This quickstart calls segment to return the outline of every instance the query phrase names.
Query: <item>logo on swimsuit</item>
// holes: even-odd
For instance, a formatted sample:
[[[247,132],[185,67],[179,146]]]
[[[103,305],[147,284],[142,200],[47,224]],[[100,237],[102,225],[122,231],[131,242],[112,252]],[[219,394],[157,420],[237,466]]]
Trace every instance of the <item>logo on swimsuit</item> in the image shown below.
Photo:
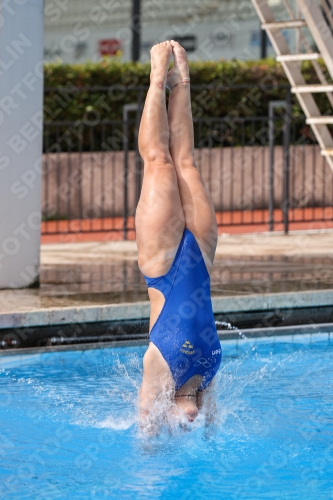
[[[194,366],[198,366],[202,365],[206,368],[212,367],[211,366],[211,365],[208,360],[207,360],[204,358],[200,358],[194,365]]]
[[[189,341],[185,341],[185,342],[182,346],[182,348],[180,348],[180,352],[184,353],[185,354],[191,355],[195,354],[195,351],[193,346]]]

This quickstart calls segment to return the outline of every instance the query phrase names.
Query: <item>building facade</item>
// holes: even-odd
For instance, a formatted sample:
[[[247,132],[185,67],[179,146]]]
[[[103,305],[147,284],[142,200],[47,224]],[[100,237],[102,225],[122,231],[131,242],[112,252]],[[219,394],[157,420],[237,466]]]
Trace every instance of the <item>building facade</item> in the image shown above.
[[[149,51],[152,45],[158,42],[173,38],[181,42],[186,47],[190,60],[247,59],[256,59],[260,57],[261,35],[260,23],[250,0],[142,0],[141,15],[141,61],[149,60]],[[89,60],[97,61],[106,56],[118,56],[124,61],[130,61],[132,42],[131,17],[132,1],[127,0],[45,0],[45,31],[44,54],[46,62],[58,59],[70,63],[79,63]],[[283,0],[271,0],[271,5],[279,17],[283,16]],[[288,40],[292,45],[297,42],[295,33],[286,31],[286,37],[294,37]],[[273,55],[273,50],[268,42],[267,55]]]

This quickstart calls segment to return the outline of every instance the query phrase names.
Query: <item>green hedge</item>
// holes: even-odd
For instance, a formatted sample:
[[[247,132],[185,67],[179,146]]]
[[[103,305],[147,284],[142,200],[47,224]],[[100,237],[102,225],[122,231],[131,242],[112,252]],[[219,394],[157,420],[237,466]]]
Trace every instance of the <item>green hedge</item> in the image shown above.
[[[124,63],[114,57],[100,62],[87,62],[86,64],[74,65],[55,63],[45,63],[45,87],[56,90],[45,93],[45,120],[75,120],[85,118],[92,120],[98,116],[102,119],[122,119],[122,105],[138,101],[138,90],[129,90],[132,87],[149,85],[150,64],[132,63]],[[243,89],[222,91],[215,88],[209,89],[192,89],[193,115],[199,117],[219,117],[231,114],[235,116],[260,116],[267,115],[268,101],[274,99],[284,99],[286,90],[277,88],[279,84],[289,84],[280,64],[271,58],[257,61],[224,61],[190,62],[190,75],[192,85],[238,85],[242,84],[259,85],[259,89]],[[316,77],[311,63],[305,62],[303,66],[303,74],[308,82],[316,83]],[[325,94],[316,97],[323,113],[329,109]],[[109,91],[80,91],[81,87],[109,86]],[[293,114],[303,114],[295,98],[293,101]],[[60,91],[58,87],[74,89],[75,93],[69,94],[64,90]],[[268,90],[269,85],[273,86],[273,90]]]
[[[44,100],[45,122],[51,122],[44,127],[44,150],[53,151],[71,151],[114,150],[123,149],[123,136],[122,113],[124,104],[136,102],[144,99],[149,82],[150,64],[124,63],[115,58],[78,65],[51,63],[45,65],[45,93]],[[190,62],[190,73],[192,88],[191,92],[193,116],[199,118],[230,117],[230,119],[241,117],[268,116],[268,101],[285,98],[287,90],[282,87],[289,84],[280,64],[271,58],[257,61],[242,61]],[[223,131],[218,123],[195,123],[195,146],[200,147],[210,145],[217,148],[221,143],[227,145],[257,142],[262,145],[268,140],[265,131],[260,135],[260,127],[267,127],[267,122],[256,124],[247,122],[243,125],[226,125]],[[292,141],[311,141],[313,137],[311,132],[301,119],[294,130]],[[305,62],[302,69],[307,82],[316,83],[316,77],[311,63]],[[315,97],[322,113],[332,112],[325,94],[317,94]],[[129,148],[133,150],[134,144],[135,117],[133,117],[128,134]],[[291,96],[293,116],[304,116],[295,96]],[[104,120],[120,120],[112,125],[103,125]],[[250,85],[251,88],[235,89],[235,85]],[[280,132],[276,138],[276,143],[281,143],[282,137]],[[218,89],[221,85],[231,87],[226,90]],[[97,87],[106,87],[106,90],[98,90]],[[282,128],[282,121],[276,126]],[[83,90],[90,86],[93,90]],[[58,124],[67,120],[67,124]]]

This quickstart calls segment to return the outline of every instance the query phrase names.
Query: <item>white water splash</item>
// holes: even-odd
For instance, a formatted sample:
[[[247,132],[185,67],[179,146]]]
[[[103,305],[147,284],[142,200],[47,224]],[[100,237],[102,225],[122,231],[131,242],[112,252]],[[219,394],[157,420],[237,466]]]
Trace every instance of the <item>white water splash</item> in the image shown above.
[[[215,325],[224,327],[224,329],[236,331],[241,338],[245,339],[246,337],[237,327],[228,322],[220,321],[216,320],[215,323]]]
[[[127,418],[123,418],[117,419],[111,415],[110,415],[101,422],[100,423],[96,423],[96,427],[99,428],[106,428],[116,430],[126,430],[132,427],[136,422],[136,417],[135,419],[133,414]]]

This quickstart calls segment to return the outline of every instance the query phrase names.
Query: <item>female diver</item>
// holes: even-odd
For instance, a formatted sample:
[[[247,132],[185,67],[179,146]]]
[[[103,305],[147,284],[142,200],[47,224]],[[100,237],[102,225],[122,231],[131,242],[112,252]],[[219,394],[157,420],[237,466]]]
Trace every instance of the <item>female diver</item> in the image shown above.
[[[143,377],[139,400],[141,427],[152,430],[162,420],[176,417],[193,422],[202,406],[205,393],[205,408],[209,407],[211,384],[221,362],[221,348],[215,325],[210,295],[210,276],[217,243],[217,228],[215,214],[211,198],[195,165],[193,127],[190,96],[189,71],[185,49],[178,43],[172,40],[155,45],[151,50],[151,67],[150,86],[147,94],[139,131],[139,150],[144,162],[144,176],[142,190],[135,217],[139,267],[147,282],[151,307],[150,316],[150,343],[143,360]],[[170,92],[167,112],[165,90],[166,86]],[[175,59],[173,68],[168,72],[171,56]],[[210,411],[214,405],[211,399]]]

